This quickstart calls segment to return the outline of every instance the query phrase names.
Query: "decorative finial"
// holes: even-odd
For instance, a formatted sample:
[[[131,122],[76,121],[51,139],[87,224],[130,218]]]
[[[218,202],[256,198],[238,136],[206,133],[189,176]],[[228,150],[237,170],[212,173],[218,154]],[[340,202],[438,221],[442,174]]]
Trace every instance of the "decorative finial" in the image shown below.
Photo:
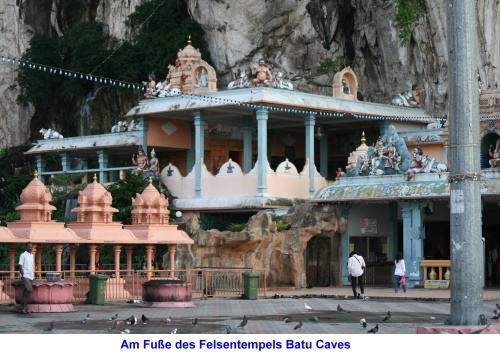
[[[366,132],[362,131],[362,135],[361,142],[363,146],[366,142],[365,133]]]
[[[38,173],[37,169],[35,169],[34,176],[34,180],[37,180],[38,178]]]
[[[94,174],[93,179],[93,183],[97,183],[97,176],[98,175]]]
[[[152,177],[149,177],[149,185],[153,185],[152,184],[153,180],[152,182]]]
[[[191,45],[191,35],[189,35],[188,40],[188,45]]]

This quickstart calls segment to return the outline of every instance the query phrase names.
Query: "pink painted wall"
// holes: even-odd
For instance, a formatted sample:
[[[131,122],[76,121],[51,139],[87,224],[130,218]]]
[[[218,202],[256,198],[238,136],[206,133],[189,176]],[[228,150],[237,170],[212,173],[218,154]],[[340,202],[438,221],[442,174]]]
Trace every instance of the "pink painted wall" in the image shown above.
[[[190,122],[186,121],[169,119],[149,118],[148,129],[148,145],[186,149],[190,149],[191,145]],[[162,126],[168,123],[169,121],[176,127],[176,131],[170,135],[162,130]]]

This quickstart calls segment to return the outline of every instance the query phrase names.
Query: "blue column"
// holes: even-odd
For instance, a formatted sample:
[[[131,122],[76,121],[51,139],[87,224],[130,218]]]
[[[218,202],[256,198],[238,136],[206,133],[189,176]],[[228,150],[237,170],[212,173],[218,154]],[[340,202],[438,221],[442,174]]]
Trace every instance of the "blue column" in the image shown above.
[[[325,125],[321,126],[322,135],[320,141],[320,175],[326,178],[328,177],[328,134],[327,129]]]
[[[109,156],[108,155],[108,151],[104,149],[101,149],[97,151],[100,171],[99,172],[99,183],[103,184],[104,183],[108,182],[107,176],[107,172],[102,170],[108,167],[108,160]]]
[[[314,150],[314,137],[315,115],[313,114],[307,114],[305,117],[305,126],[306,156],[309,160],[309,165],[308,169],[309,173],[309,198],[313,198],[315,193],[314,177],[315,175]]]
[[[403,257],[405,261],[407,278],[408,276],[407,285],[411,288],[420,285],[420,282],[423,278],[423,271],[420,265],[421,260],[423,260],[423,253],[425,234],[425,227],[423,221],[423,208],[428,205],[432,201],[411,201],[407,202],[402,202],[401,205],[403,221]]]
[[[342,283],[345,285],[350,285],[348,270],[347,265],[349,258],[349,240],[348,229],[349,217],[351,206],[350,204],[341,204],[341,215],[345,220],[345,231],[341,235],[341,255],[340,262],[342,278]]]
[[[390,239],[388,253],[386,252],[387,258],[395,258],[398,250],[398,206],[397,202],[391,202],[389,205],[389,217],[390,221],[391,233],[389,237]],[[390,253],[389,251],[390,248]]]
[[[252,134],[253,130],[252,125],[252,118],[246,115],[245,120],[245,125],[243,128],[243,171],[245,174],[251,171],[252,165]]]
[[[38,154],[40,155],[36,155],[36,159],[38,174],[38,180],[39,178],[40,182],[45,183],[45,176],[40,174],[43,172],[45,172],[46,166],[45,156],[42,154]]]
[[[61,153],[60,152],[61,157],[62,171],[67,172],[71,167],[71,159],[69,153],[65,152]]]
[[[263,108],[257,108],[256,112],[258,128],[258,158],[257,162],[258,168],[258,188],[256,196],[267,196],[267,170],[268,166],[267,151],[267,129],[268,111]]]
[[[145,117],[141,117],[137,119],[139,120],[139,125],[141,132],[142,130],[143,142],[143,151],[144,149],[146,155],[149,158],[148,142],[148,137],[147,139],[148,133],[148,127],[149,129],[148,123],[148,119],[144,118]]]
[[[203,160],[204,154],[204,129],[205,121],[204,112],[201,110],[194,112],[195,139],[195,183],[194,198],[201,198],[201,165]]]
[[[188,174],[192,171],[195,164],[195,152],[196,148],[195,143],[195,129],[192,127],[190,127],[190,136],[191,144],[190,142],[191,147],[187,152],[187,171],[186,169],[187,174]]]

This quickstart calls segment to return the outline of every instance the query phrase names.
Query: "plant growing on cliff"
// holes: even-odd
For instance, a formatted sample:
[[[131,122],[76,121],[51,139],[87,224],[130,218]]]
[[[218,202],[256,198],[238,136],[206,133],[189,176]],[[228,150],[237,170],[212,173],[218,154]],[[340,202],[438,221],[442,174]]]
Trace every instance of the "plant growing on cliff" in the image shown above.
[[[280,232],[285,231],[290,229],[291,225],[287,223],[282,219],[278,219],[277,221],[276,219],[276,228],[278,232]]]
[[[426,4],[425,0],[395,0],[396,7],[395,16],[395,24],[399,27],[398,35],[400,42],[400,46],[405,46],[409,41],[411,34],[413,26],[426,12]]]
[[[354,59],[350,59],[344,56],[341,56],[334,59],[333,60],[329,58],[322,61],[318,69],[318,73],[323,74],[329,74],[333,75],[346,67],[350,67],[354,69],[359,63]]]
[[[159,80],[165,77],[168,70],[168,65],[174,63],[179,49],[185,47],[190,35],[194,47],[199,48],[205,61],[211,62],[201,26],[190,17],[186,3],[180,0],[154,0],[148,1],[137,7],[135,12],[130,15],[126,23],[131,30],[130,41],[120,41],[107,35],[104,24],[94,21],[99,0],[61,0],[54,8],[63,33],[62,37],[38,33],[33,36],[28,49],[21,58],[23,62],[41,64],[20,66],[18,80],[20,91],[18,102],[23,105],[32,104],[36,111],[32,119],[31,130],[33,135],[42,127],[53,127],[66,136],[75,136],[78,132],[80,105],[99,102],[95,99],[99,91],[99,97],[112,97],[99,100],[103,104],[110,103],[109,109],[128,109],[128,105],[135,105],[142,96],[141,92],[109,86],[103,88],[100,82],[84,79],[86,74],[130,82],[140,82],[146,78],[148,73],[155,72]],[[92,133],[101,133],[109,131],[108,127],[121,111],[99,114],[96,109],[91,118],[96,126]],[[50,72],[51,67],[80,73],[77,77],[61,75],[58,70]],[[53,2],[44,0],[39,5],[46,11]],[[115,102],[116,108],[109,101]]]

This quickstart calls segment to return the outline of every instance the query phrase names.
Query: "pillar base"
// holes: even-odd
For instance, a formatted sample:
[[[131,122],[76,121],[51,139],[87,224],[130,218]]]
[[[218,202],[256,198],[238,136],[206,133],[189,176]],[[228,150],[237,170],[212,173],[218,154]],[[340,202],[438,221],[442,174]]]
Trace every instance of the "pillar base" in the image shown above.
[[[444,326],[416,326],[416,334],[467,334],[478,333],[479,330],[483,330],[479,333],[484,334],[500,334],[500,326],[496,325],[492,325],[487,328],[484,326],[457,326],[448,325]]]
[[[66,304],[28,304],[28,312],[31,313],[54,313],[71,312],[75,312],[76,310],[73,305],[74,304],[68,303],[64,303]],[[20,313],[21,307],[19,304],[14,307],[15,311],[19,311]]]

